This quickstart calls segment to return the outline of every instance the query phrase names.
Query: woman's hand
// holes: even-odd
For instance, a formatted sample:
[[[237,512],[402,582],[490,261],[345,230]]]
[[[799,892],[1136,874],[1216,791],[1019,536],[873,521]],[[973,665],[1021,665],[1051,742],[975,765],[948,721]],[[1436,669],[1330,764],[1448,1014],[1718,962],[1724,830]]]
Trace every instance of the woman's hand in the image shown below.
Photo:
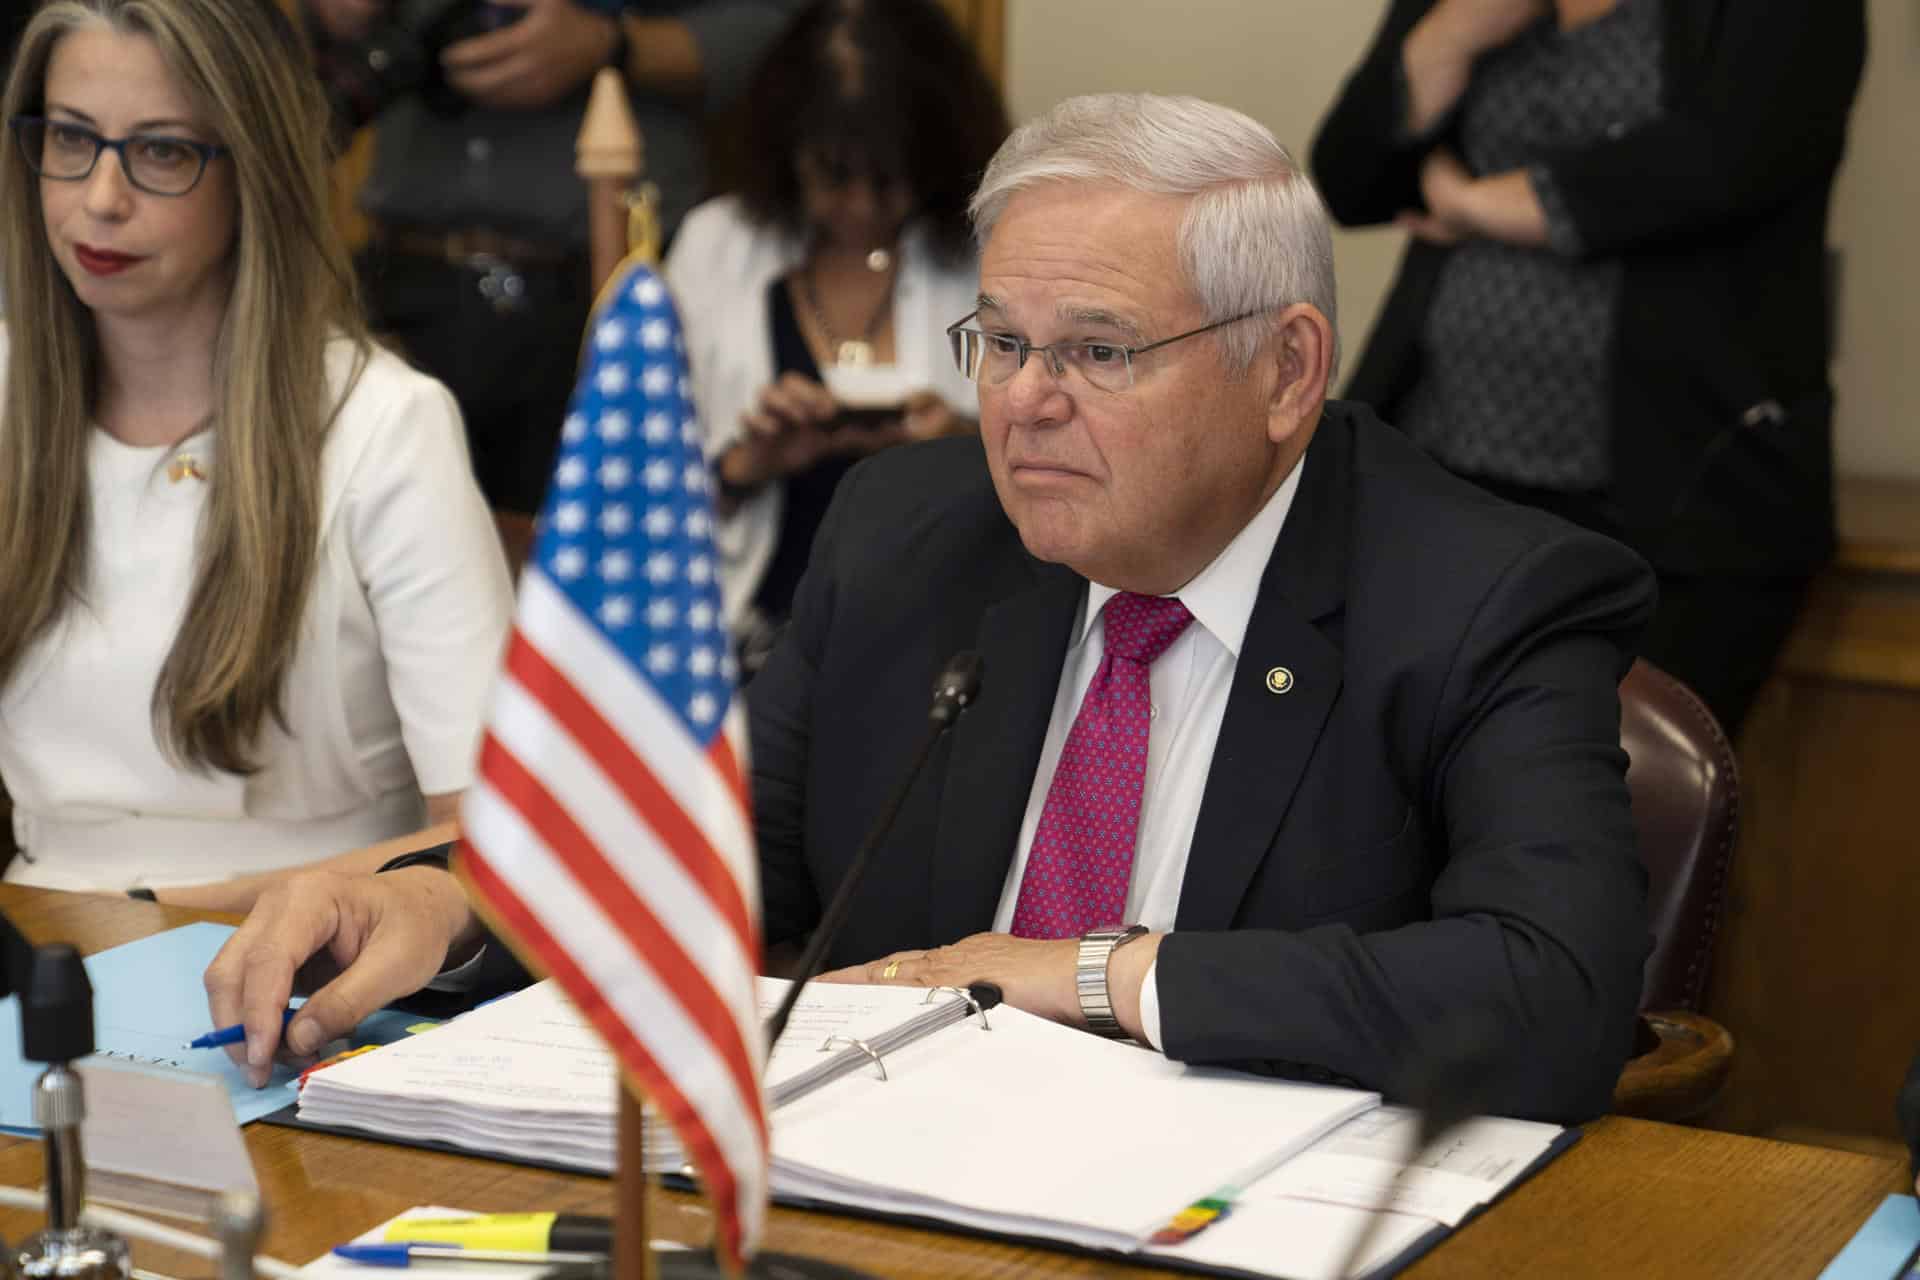
[[[923,390],[908,397],[904,404],[901,425],[904,439],[910,441],[942,438],[947,436],[976,434],[978,430],[978,420],[958,413],[937,393],[931,390]]]
[[[1485,52],[1510,42],[1530,25],[1554,13],[1554,0],[1442,0],[1413,27],[1402,46],[1402,66],[1409,90],[1408,117],[1403,125],[1410,136],[1423,137],[1436,127],[1466,91],[1475,61]]]
[[[363,39],[371,28],[375,19],[385,11],[385,0],[306,0],[307,9],[323,30],[335,41],[350,42]]]
[[[821,383],[789,371],[761,390],[752,409],[742,415],[739,439],[720,459],[721,478],[731,486],[748,490],[808,469],[843,445],[831,428],[842,407]]]
[[[1467,239],[1480,238],[1522,248],[1546,248],[1550,242],[1546,213],[1525,170],[1518,170],[1476,179],[1454,153],[1445,148],[1436,148],[1428,154],[1422,166],[1421,185],[1426,211],[1404,211],[1395,221],[1417,238],[1428,243],[1451,245]]]
[[[1554,0],[1443,0],[1430,14],[1449,37],[1453,49],[1471,58],[1509,43],[1529,27],[1556,12]]]
[[[1429,151],[1422,165],[1421,188],[1426,210],[1402,212],[1395,222],[1423,242],[1453,246],[1474,232],[1467,218],[1467,195],[1474,178],[1452,150],[1442,147]]]

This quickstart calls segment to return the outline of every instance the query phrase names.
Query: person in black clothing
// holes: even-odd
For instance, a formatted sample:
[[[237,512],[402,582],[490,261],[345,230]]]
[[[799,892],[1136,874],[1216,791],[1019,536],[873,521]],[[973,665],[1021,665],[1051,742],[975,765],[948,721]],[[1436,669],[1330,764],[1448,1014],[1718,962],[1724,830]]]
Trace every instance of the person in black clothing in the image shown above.
[[[1451,469],[1505,496],[1553,511],[1627,542],[1656,566],[1663,600],[1640,652],[1699,691],[1729,732],[1736,732],[1833,540],[1824,222],[1866,47],[1863,0],[1394,0],[1376,39],[1319,130],[1311,164],[1336,218],[1350,226],[1400,221],[1414,238],[1347,394],[1370,403]]]

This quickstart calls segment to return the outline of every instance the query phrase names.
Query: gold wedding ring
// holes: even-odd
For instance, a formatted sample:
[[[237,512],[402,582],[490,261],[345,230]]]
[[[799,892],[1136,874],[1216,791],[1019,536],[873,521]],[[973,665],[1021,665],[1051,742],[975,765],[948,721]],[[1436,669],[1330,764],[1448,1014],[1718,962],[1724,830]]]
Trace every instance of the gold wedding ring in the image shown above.
[[[882,978],[886,980],[892,980],[897,976],[901,963],[897,960],[893,960],[886,965],[882,972]]]

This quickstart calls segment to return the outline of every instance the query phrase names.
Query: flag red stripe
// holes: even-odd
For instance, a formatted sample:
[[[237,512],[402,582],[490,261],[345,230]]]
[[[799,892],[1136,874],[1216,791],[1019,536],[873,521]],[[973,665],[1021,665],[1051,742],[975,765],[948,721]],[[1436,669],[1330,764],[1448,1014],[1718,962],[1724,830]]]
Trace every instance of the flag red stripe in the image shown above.
[[[637,1077],[643,1089],[674,1128],[687,1152],[692,1156],[716,1208],[723,1234],[722,1249],[738,1262],[741,1245],[738,1199],[740,1190],[732,1169],[702,1118],[616,1010],[606,1002],[599,989],[472,844],[463,842],[465,873],[501,925],[558,982],[620,1060]],[[767,1139],[759,1106],[749,1109],[756,1122],[757,1139],[764,1153]]]
[[[483,742],[479,769],[489,788],[520,815],[579,884],[583,892],[600,904],[609,921],[679,1000],[729,1072],[744,1109],[754,1114],[756,1125],[764,1130],[754,1064],[738,1023],[728,1012],[729,1004],[653,913],[649,903],[633,891],[635,886],[609,864],[594,843],[566,810],[491,732]]]
[[[758,939],[738,883],[701,828],[685,812],[674,797],[658,782],[640,754],[516,627],[505,660],[506,670],[528,695],[539,701],[652,827],[738,937],[747,955],[756,954]],[[737,768],[725,774],[735,797],[740,799],[742,822],[751,827]]]
[[[752,808],[743,770],[729,737],[723,732],[715,735],[708,746],[708,757],[712,766],[727,783],[741,807],[742,812],[751,815]]]

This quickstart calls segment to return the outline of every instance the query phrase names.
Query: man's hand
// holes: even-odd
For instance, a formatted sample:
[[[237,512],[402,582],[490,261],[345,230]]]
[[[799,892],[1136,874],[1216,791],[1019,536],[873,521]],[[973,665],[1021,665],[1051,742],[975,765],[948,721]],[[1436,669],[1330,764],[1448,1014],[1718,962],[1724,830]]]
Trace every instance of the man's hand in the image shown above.
[[[295,1059],[307,1057],[381,1007],[424,986],[442,969],[452,951],[470,945],[480,934],[459,883],[450,875],[432,867],[413,867],[381,875],[349,875],[331,871],[305,872],[277,883],[263,893],[241,927],[216,956],[203,977],[214,1026],[244,1024],[246,1044],[229,1050],[256,1088],[266,1084],[275,1054],[282,1048],[282,1017],[290,994],[322,983],[285,1029],[284,1050]]]
[[[1086,1021],[1080,1009],[1076,978],[1078,939],[1034,940],[998,933],[979,933],[931,951],[907,951],[821,975],[820,981],[925,987],[963,987],[982,980],[999,986],[1007,1004],[1054,1021],[1084,1029]],[[1117,1020],[1128,1034],[1140,1040],[1139,993],[1164,934],[1149,934],[1113,951],[1108,967],[1109,992]]]
[[[556,103],[588,80],[609,59],[618,39],[618,19],[590,12],[569,0],[496,0],[526,9],[525,15],[503,28],[457,42],[444,50],[440,58],[449,84],[466,98],[485,106],[509,109],[534,109]]]
[[[371,28],[376,17],[385,12],[387,0],[306,0],[307,9],[321,28],[331,39],[341,42],[351,42],[363,39]]]

